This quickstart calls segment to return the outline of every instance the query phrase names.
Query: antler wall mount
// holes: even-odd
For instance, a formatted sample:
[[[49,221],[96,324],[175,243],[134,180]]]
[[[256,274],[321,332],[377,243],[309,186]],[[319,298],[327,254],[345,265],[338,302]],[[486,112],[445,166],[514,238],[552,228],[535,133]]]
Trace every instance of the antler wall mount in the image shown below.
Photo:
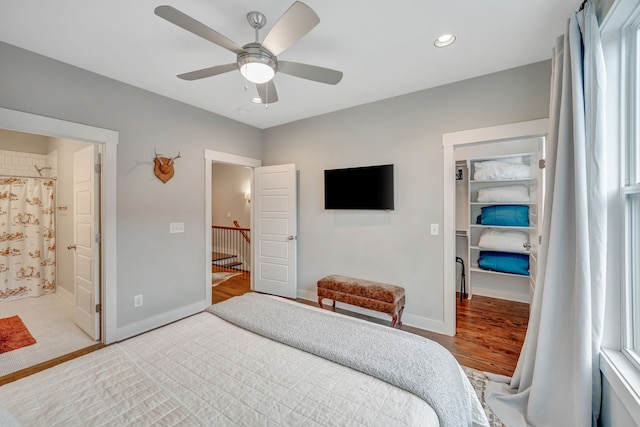
[[[155,158],[154,159],[154,173],[158,179],[165,183],[173,177],[175,173],[174,168],[174,161],[181,157],[179,150],[177,156],[170,158],[157,154],[156,150],[154,149]]]

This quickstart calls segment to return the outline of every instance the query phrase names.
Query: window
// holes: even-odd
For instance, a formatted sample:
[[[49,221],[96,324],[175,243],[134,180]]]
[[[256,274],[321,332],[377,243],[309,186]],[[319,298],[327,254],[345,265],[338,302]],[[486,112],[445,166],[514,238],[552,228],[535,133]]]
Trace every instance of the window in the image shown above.
[[[640,26],[637,18],[622,31],[622,51],[630,52],[622,62],[623,78],[621,83],[622,95],[622,117],[627,119],[622,121],[620,156],[621,162],[621,199],[623,216],[622,227],[622,248],[624,266],[623,273],[626,302],[623,315],[625,322],[626,332],[623,336],[623,351],[636,365],[640,370],[640,137],[640,90],[640,69],[638,61]]]
[[[631,336],[627,337],[628,341],[625,346],[630,356],[640,365],[640,186],[627,187],[623,189],[624,196],[625,218],[624,224],[625,234],[625,282],[630,298],[630,322]]]

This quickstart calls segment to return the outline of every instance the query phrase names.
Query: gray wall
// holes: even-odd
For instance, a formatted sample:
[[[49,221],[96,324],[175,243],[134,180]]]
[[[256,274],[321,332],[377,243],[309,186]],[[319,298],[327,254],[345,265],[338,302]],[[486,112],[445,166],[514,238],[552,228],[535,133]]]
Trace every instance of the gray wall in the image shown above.
[[[182,307],[205,300],[205,269],[203,265],[205,236],[204,177],[204,149],[211,149],[258,159],[262,157],[261,132],[257,129],[41,56],[0,42],[0,106],[7,108],[119,131],[117,186],[117,267],[118,328]],[[153,159],[154,147],[161,153],[182,153],[175,165],[175,177],[164,185],[153,174]],[[169,235],[169,222],[185,222],[185,233]],[[133,309],[133,295],[144,294],[144,307]]]
[[[443,198],[442,133],[544,118],[548,116],[550,81],[550,61],[538,63],[337,112],[269,129],[264,132],[264,164],[295,163],[299,172],[298,284],[301,295],[312,298],[317,280],[327,274],[342,274],[400,285],[406,288],[407,299],[405,323],[428,325],[430,320],[439,321],[443,319],[443,266],[445,262],[453,264],[456,260],[443,260],[443,235],[431,236],[428,228],[431,223],[443,224]],[[390,212],[356,211],[347,212],[327,211],[323,210],[323,169],[393,163],[395,167],[395,210]]]
[[[118,328],[203,300],[204,290],[203,250],[204,246],[204,148],[265,160],[264,164],[296,162],[300,175],[299,286],[302,296],[314,294],[317,278],[334,272],[403,285],[407,290],[407,320],[442,319],[443,275],[442,236],[429,236],[429,223],[442,224],[442,133],[547,117],[550,70],[548,61],[276,127],[262,131],[5,44],[0,44],[0,106],[119,131],[117,220],[118,238]],[[396,164],[396,210],[392,212],[325,212],[322,208],[322,170],[329,168],[383,163]],[[154,147],[160,153],[182,152],[182,158],[176,161],[176,176],[162,185],[151,173]],[[185,234],[168,234],[169,222],[185,222]],[[136,294],[144,294],[144,306],[134,310],[132,300]]]
[[[212,164],[212,225],[230,227],[234,227],[233,221],[236,220],[244,228],[250,228],[250,203],[245,200],[245,192],[251,192],[252,169],[241,166],[216,163]],[[226,214],[230,214],[229,218]]]

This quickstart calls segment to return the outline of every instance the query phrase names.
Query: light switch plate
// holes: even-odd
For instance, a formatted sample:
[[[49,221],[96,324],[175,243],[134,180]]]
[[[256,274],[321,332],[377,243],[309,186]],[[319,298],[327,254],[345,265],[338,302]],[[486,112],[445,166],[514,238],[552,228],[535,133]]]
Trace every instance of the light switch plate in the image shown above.
[[[176,233],[184,233],[184,223],[170,223],[170,232],[171,234]]]
[[[430,231],[431,229],[431,235],[439,235],[439,224],[431,224]]]

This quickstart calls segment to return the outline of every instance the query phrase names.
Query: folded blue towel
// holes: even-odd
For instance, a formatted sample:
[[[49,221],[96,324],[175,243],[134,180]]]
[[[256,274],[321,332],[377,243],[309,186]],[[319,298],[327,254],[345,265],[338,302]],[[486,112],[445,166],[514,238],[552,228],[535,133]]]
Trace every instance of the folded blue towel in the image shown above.
[[[529,207],[521,205],[498,205],[494,206],[484,207],[481,209],[480,222],[483,225],[510,226],[516,226],[529,227]]]
[[[479,257],[478,264],[480,268],[487,270],[524,275],[529,275],[529,256],[524,254],[511,253],[505,252],[485,251],[481,251]]]

